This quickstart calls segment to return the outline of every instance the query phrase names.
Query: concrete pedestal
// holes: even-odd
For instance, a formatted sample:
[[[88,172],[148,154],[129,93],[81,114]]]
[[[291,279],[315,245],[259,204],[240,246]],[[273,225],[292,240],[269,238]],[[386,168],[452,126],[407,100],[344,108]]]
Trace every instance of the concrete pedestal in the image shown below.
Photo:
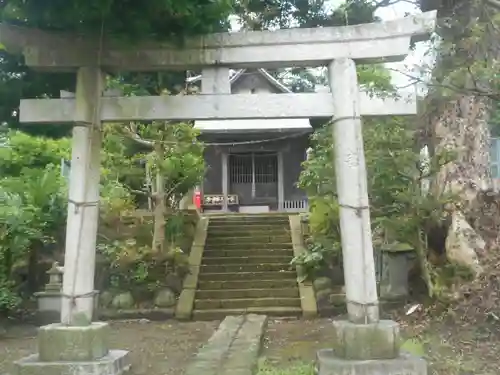
[[[129,370],[130,366],[127,351],[108,349],[108,339],[109,327],[107,323],[96,322],[88,326],[77,327],[58,324],[52,324],[40,328],[38,335],[38,353],[15,362],[16,375],[72,375],[76,374],[83,375],[120,375]]]
[[[335,354],[333,349],[325,349],[317,351],[316,371],[316,375],[427,375],[427,363],[421,358],[415,357],[405,353],[398,354],[398,357],[391,359],[365,360],[349,360],[340,358]]]
[[[357,324],[347,321],[337,321],[333,322],[336,334],[332,348],[317,351],[316,375],[427,375],[427,364],[424,360],[399,351],[400,345],[399,326],[396,322],[388,320],[382,320],[376,323],[364,324]]]
[[[399,326],[396,322],[388,320],[382,320],[376,323],[364,324],[357,324],[346,321],[333,321],[336,336],[334,340],[333,352],[340,358],[351,360],[384,359],[388,359],[395,358],[399,353],[400,336],[399,333]]]

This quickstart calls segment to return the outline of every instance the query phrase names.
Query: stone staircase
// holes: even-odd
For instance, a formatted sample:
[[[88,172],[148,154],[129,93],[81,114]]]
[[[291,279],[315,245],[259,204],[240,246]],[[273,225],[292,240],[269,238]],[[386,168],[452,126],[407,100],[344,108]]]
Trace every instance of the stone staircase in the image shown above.
[[[246,313],[263,314],[273,316],[300,316],[302,312],[296,270],[289,264],[293,257],[293,252],[288,215],[271,214],[263,215],[250,215],[235,214],[223,216],[210,216],[203,256],[194,303],[193,316],[195,320],[219,319],[229,315],[238,315]]]

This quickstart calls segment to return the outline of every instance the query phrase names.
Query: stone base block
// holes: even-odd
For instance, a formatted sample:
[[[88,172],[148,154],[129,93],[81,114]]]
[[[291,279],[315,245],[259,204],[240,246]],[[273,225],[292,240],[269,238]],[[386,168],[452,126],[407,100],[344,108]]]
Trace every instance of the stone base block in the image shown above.
[[[74,361],[58,362],[41,362],[37,354],[27,357],[19,361],[15,362],[15,375],[104,375],[121,375],[130,369],[130,362],[128,352],[120,350],[111,350],[103,357],[93,361],[83,362]]]
[[[424,359],[412,356],[406,353],[401,353],[397,358],[391,359],[365,360],[349,360],[337,357],[332,349],[325,349],[317,352],[316,369],[316,375],[427,375],[427,365]]]
[[[40,327],[38,334],[38,341],[39,361],[44,362],[75,361],[92,361],[103,357],[108,354],[108,345],[109,327],[107,323],[99,322],[95,322],[87,326],[66,326],[58,323]]]
[[[46,310],[44,311],[38,311],[36,314],[36,324],[39,326],[43,326],[60,322],[61,318],[61,314],[60,311],[52,310],[53,311]]]
[[[399,324],[393,321],[387,320],[382,320],[376,323],[364,324],[357,324],[346,321],[333,321],[336,335],[334,342],[333,350],[337,357],[349,360],[363,360],[386,359],[396,358],[399,354],[400,337],[399,332]]]

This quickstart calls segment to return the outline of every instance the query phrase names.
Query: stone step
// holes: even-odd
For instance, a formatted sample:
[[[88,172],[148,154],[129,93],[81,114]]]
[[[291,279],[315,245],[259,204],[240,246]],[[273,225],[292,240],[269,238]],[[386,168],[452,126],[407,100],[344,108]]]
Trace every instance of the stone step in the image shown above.
[[[195,299],[194,304],[194,310],[215,309],[237,309],[255,307],[271,307],[275,306],[286,307],[299,307],[300,309],[301,303],[300,298],[268,298],[247,298],[225,299]]]
[[[290,280],[296,282],[297,274],[295,270],[291,271],[275,272],[266,271],[262,272],[233,272],[229,273],[225,272],[207,273],[209,272],[201,273],[199,275],[199,285],[207,281],[221,281],[226,282],[235,280],[244,281],[267,280]]]
[[[280,228],[284,226],[291,224],[288,219],[271,219],[267,220],[257,219],[235,220],[228,219],[226,220],[215,220],[211,218],[208,223],[209,228],[215,227],[238,226],[244,226],[244,225],[249,227],[267,225]]]
[[[299,307],[252,307],[254,308],[238,309],[227,309],[193,310],[193,320],[218,320],[223,319],[227,316],[236,316],[248,314],[256,314],[277,317],[300,317],[302,314],[302,309]]]
[[[298,284],[296,278],[290,279],[271,279],[267,280],[265,279],[247,280],[249,279],[241,280],[228,280],[208,281],[204,280],[200,283],[198,283],[198,291],[206,290],[210,290],[210,291],[222,289],[226,291],[234,289],[240,290],[245,289],[279,289],[296,288]],[[296,277],[295,273],[293,276]]]
[[[285,223],[269,223],[248,225],[247,223],[235,224],[214,225],[213,223],[209,223],[208,230],[211,232],[227,232],[243,230],[252,231],[285,230],[289,231],[290,229],[289,222]]]
[[[232,257],[265,257],[270,256],[275,257],[284,257],[286,258],[295,256],[292,249],[248,249],[246,250],[205,250],[203,253],[203,259],[207,258]]]
[[[209,228],[207,234],[207,238],[218,238],[225,239],[229,237],[247,238],[250,237],[267,236],[271,237],[276,236],[290,236],[290,232],[285,229],[269,229],[271,228],[264,229],[254,230],[246,228],[242,228],[230,230],[214,230]]]
[[[261,298],[300,298],[299,291],[297,284],[294,288],[283,288],[279,289],[275,288],[261,289],[249,289],[207,290],[196,290],[195,300],[202,300],[206,299],[210,300],[221,299],[238,299]]]
[[[235,264],[225,265],[221,264],[217,265],[204,265],[200,266],[200,274],[207,273],[228,273],[251,272],[274,272],[289,271],[295,269],[290,264],[286,263],[270,263],[266,264]]]
[[[260,233],[262,234],[249,237],[250,236],[242,237],[238,237],[234,236],[225,238],[207,236],[205,244],[209,246],[211,245],[232,244],[253,243],[251,244],[274,243],[291,243],[291,237],[289,234],[281,235],[269,235]]]
[[[289,264],[293,258],[292,254],[285,256],[252,256],[249,254],[247,254],[251,256],[242,257],[203,257],[202,264],[205,265],[233,265],[262,264],[272,264],[274,263]]]
[[[215,229],[222,230],[226,228],[233,229],[242,229],[242,228],[259,230],[264,228],[265,229],[280,229],[289,228],[289,221],[249,221],[245,222],[244,220],[240,222],[209,222],[208,229]]]
[[[279,221],[284,222],[289,220],[289,215],[285,214],[231,214],[227,215],[208,215],[210,222],[240,222],[245,221],[243,222],[256,221],[264,221],[266,222],[271,221],[275,222]]]
[[[259,244],[251,243],[221,243],[223,242],[217,243],[209,243],[211,244],[206,243],[204,249],[207,250],[226,250],[230,251],[235,250],[246,250],[269,249],[269,250],[276,249],[293,249],[292,244],[290,239],[288,243],[257,243]]]

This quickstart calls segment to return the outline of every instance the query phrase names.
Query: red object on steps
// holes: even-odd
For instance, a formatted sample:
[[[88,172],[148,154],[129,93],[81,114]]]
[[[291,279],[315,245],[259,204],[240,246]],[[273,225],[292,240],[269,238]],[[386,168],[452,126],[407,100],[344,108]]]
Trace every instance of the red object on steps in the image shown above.
[[[200,210],[201,210],[201,192],[198,187],[197,189],[196,187],[193,197],[193,202],[197,209]]]

